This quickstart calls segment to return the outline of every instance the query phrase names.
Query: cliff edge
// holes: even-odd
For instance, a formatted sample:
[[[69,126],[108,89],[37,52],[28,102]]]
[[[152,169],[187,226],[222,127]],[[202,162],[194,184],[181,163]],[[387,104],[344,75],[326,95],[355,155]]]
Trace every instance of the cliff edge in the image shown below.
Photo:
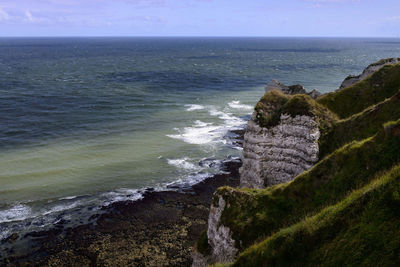
[[[336,116],[323,106],[319,104],[309,96],[302,94],[288,95],[276,90],[273,90],[266,93],[256,105],[255,110],[247,125],[244,137],[242,161],[243,159],[243,164],[240,170],[240,183],[242,187],[261,188],[289,181],[299,174],[311,168],[318,160],[319,149],[318,142],[321,135],[324,135],[327,130],[332,127],[333,122],[337,120]]]
[[[400,238],[400,219],[399,206],[400,182],[400,66],[397,59],[386,59],[370,65],[354,84],[349,83],[341,89],[314,99],[299,91],[292,92],[281,90],[268,90],[257,104],[246,129],[244,140],[243,165],[240,171],[240,188],[221,187],[214,195],[208,222],[208,230],[199,241],[193,266],[203,266],[218,262],[236,266],[296,265],[309,266],[322,265],[326,266],[353,265],[400,265]]]

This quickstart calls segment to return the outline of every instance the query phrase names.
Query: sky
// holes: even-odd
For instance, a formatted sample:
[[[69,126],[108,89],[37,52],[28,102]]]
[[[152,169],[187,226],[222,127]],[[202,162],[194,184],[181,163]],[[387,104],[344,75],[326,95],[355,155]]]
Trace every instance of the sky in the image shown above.
[[[400,37],[400,0],[240,0],[0,0],[0,36],[273,36],[326,37]]]

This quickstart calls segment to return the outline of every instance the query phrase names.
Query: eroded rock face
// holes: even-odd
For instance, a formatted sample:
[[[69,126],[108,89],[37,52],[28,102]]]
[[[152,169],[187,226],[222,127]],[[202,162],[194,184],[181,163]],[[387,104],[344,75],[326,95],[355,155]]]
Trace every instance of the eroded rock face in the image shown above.
[[[226,203],[222,196],[219,196],[218,206],[212,205],[210,211],[208,222],[208,227],[207,234],[209,242],[212,248],[212,257],[215,262],[219,262],[224,263],[233,261],[238,251],[235,247],[235,242],[232,238],[230,229],[224,225],[220,225],[220,221],[222,213],[226,205]]]
[[[222,196],[218,196],[218,205],[211,205],[210,212],[208,222],[208,227],[207,232],[208,242],[211,247],[211,255],[205,256],[197,252],[193,253],[193,260],[192,267],[201,267],[218,262],[221,263],[228,263],[234,261],[235,258],[239,250],[235,246],[235,242],[231,236],[231,232],[229,228],[225,226],[220,224],[221,216],[223,211],[226,206],[226,203]]]
[[[290,181],[296,176],[312,167],[318,160],[318,151],[319,153],[318,141],[320,134],[318,124],[311,116],[298,116],[292,117],[286,114],[281,114],[280,123],[276,126],[268,128],[260,127],[255,120],[256,113],[253,113],[252,119],[248,123],[244,137],[243,164],[240,170],[240,184],[242,187],[261,188]]]
[[[208,263],[208,256],[206,256],[196,251],[195,250],[192,254],[192,260],[193,258],[192,267],[207,267]]]
[[[358,82],[363,80],[386,65],[395,64],[400,63],[400,58],[391,58],[387,59],[384,59],[368,66],[361,74],[357,76],[353,76],[351,75],[347,77],[346,78],[342,83],[339,89],[343,89],[344,88],[352,85]]]

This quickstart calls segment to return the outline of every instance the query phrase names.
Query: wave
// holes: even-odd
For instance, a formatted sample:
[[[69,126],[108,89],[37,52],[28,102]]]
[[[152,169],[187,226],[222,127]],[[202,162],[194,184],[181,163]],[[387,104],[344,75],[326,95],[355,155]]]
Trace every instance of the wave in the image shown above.
[[[135,201],[139,200],[143,198],[143,191],[145,190],[135,189],[126,189],[122,188],[111,192],[104,193],[103,196],[108,199],[108,200],[104,202],[104,206],[108,206],[113,203],[121,201]]]
[[[0,210],[0,240],[7,238],[12,232],[24,233],[41,230],[54,225],[61,220],[67,223],[71,226],[89,222],[91,215],[101,212],[101,207],[106,206],[119,201],[135,201],[142,198],[144,190],[133,189],[120,189],[113,191],[91,196],[74,196],[61,198],[54,202],[50,201],[46,204],[37,204],[33,202],[19,204]]]
[[[93,214],[97,214],[103,212],[101,206],[108,206],[115,202],[124,201],[136,201],[142,199],[146,188],[136,189],[129,189],[123,188],[107,192],[94,195],[88,195],[80,196],[72,195],[59,198],[46,203],[17,203],[12,206],[0,208],[0,240],[8,237],[9,234],[15,232],[30,232],[44,229],[44,227],[50,227],[60,221],[66,222],[70,226],[78,224],[90,222],[90,218]],[[181,140],[187,143],[201,145],[210,145],[213,149],[222,147],[229,142],[228,131],[244,127],[246,120],[234,115],[232,109],[250,110],[245,105],[241,105],[239,101],[232,101],[223,109],[212,106],[207,106],[208,114],[212,117],[216,117],[220,120],[210,122],[199,120],[194,120],[190,126],[182,128],[174,128],[179,133],[166,136]],[[180,190],[191,186],[202,181],[214,174],[221,171],[221,160],[213,158],[204,158],[198,162],[188,157],[168,158],[167,161],[168,164],[178,169],[179,173],[177,178],[174,182],[158,184],[151,189],[157,191],[168,190]],[[187,111],[207,109],[205,106],[192,104],[194,105],[187,105]],[[217,144],[222,146],[213,146]]]
[[[167,184],[166,187],[171,189],[184,188],[189,188],[194,185],[212,176],[212,174],[208,173],[204,173],[200,172],[202,173],[191,174],[187,176],[183,179],[179,179],[170,183]]]
[[[189,111],[202,110],[205,108],[205,107],[201,105],[197,104],[187,104],[184,106],[188,108],[185,110]]]
[[[165,135],[171,138],[178,139],[190,144],[204,145],[207,144],[219,143],[226,144],[226,140],[223,138],[229,130],[233,130],[245,127],[246,121],[239,117],[235,116],[231,113],[216,109],[215,107],[211,106],[209,109],[209,114],[214,117],[217,117],[223,121],[221,125],[214,125],[214,123],[209,123],[203,122],[199,120],[194,121],[193,125],[186,127],[182,129],[174,128],[174,130],[180,132],[177,134],[171,134]],[[228,102],[228,106],[238,109],[247,110],[253,109],[250,106],[244,105],[237,101]]]
[[[249,111],[253,109],[254,108],[250,105],[242,104],[240,104],[240,101],[233,101],[227,104],[231,107],[231,108],[243,110],[249,110]]]
[[[59,198],[59,200],[69,200],[77,198],[79,196],[69,196],[65,197]]]
[[[167,135],[168,137],[181,140],[187,143],[201,145],[210,143],[216,141],[221,136],[220,132],[221,126],[210,126],[212,125],[199,126],[195,123],[193,126],[189,127],[184,127],[184,129],[183,130],[177,129],[180,133],[179,134]]]
[[[212,123],[206,123],[199,120],[197,120],[194,122],[194,126],[199,127],[204,127],[214,124]]]
[[[30,207],[26,205],[20,204],[18,204],[6,210],[1,210],[0,213],[0,223],[2,223],[14,221],[20,221],[26,219],[30,217],[32,212]]]
[[[229,130],[236,129],[240,127],[244,127],[244,126],[246,123],[247,122],[243,119],[239,117],[235,116],[231,113],[217,110],[213,108],[209,111],[210,115],[217,117],[222,120],[224,120],[224,124],[221,126],[224,126],[226,130],[226,132]]]
[[[192,170],[192,171],[196,170],[200,170],[200,166],[194,164],[190,162],[189,163],[189,158],[185,157],[186,158],[178,159],[167,159],[168,164],[169,164],[178,168],[179,169],[188,170]]]
[[[57,205],[46,211],[42,213],[42,215],[46,215],[54,213],[61,212],[63,211],[72,209],[77,207],[82,204],[81,203],[80,201],[76,201],[66,205],[59,204],[61,205]]]

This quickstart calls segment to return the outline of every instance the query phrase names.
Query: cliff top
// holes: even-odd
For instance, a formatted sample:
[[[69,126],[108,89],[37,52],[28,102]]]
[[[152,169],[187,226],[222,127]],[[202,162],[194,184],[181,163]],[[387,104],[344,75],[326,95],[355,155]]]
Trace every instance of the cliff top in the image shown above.
[[[273,90],[266,93],[255,106],[256,115],[255,119],[259,126],[269,128],[279,124],[281,114],[286,114],[293,117],[300,116],[310,116],[315,118],[320,127],[321,131],[323,131],[331,127],[333,122],[337,120],[337,117],[325,107],[317,102],[309,96],[302,94],[288,95],[277,90]]]
[[[317,102],[327,107],[341,118],[345,118],[362,111],[370,106],[378,103],[394,95],[400,88],[400,64],[394,64],[392,65],[386,65],[365,79],[355,84],[340,90],[323,95],[317,98]]]

